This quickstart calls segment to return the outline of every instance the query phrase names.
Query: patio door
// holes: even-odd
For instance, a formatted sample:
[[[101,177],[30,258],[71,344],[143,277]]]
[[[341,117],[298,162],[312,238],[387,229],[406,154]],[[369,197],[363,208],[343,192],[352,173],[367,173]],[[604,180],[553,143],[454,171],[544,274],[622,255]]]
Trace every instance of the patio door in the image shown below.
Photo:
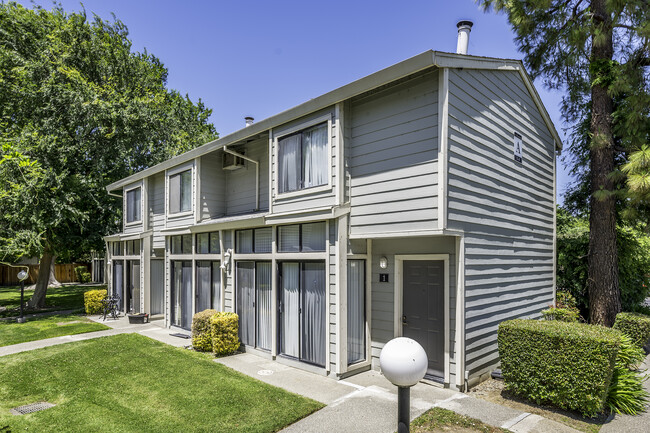
[[[160,259],[151,259],[151,275],[150,282],[151,304],[150,306],[152,315],[163,314],[164,310],[164,280],[165,276],[164,271],[164,260]]]
[[[279,314],[279,330],[280,354],[319,366],[325,366],[326,354],[326,274],[324,262],[282,262],[280,266]]]
[[[113,260],[113,295],[118,296],[121,303],[123,300],[123,290],[124,268],[124,260]]]
[[[127,260],[127,264],[126,287],[124,303],[126,313],[140,312],[140,260]]]
[[[192,310],[192,261],[171,261],[172,273],[171,298],[171,321],[172,325],[188,330],[191,328]]]
[[[271,273],[271,262],[240,261],[236,262],[236,281],[237,311],[240,321],[240,338],[243,344],[267,351],[271,349]]]
[[[197,286],[196,295],[196,313],[208,309],[213,309],[221,311],[221,270],[219,261],[196,261],[196,282]]]

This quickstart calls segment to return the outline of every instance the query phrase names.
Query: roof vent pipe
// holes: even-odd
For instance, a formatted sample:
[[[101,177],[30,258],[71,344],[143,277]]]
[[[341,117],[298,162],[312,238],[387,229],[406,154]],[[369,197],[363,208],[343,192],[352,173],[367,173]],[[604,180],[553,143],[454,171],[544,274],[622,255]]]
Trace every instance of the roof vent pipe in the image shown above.
[[[469,21],[460,21],[457,23],[458,31],[457,54],[468,54],[469,35],[471,31],[472,25],[473,27],[473,22]]]
[[[254,122],[254,118],[250,116],[247,116],[243,119],[245,119],[245,125],[246,127],[251,126]]]

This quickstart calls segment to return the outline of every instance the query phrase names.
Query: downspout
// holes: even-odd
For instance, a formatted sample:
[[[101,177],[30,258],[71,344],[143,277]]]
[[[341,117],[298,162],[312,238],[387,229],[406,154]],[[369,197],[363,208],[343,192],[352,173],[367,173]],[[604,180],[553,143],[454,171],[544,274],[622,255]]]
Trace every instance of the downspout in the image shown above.
[[[225,152],[233,155],[255,164],[256,170],[256,206],[254,210],[257,211],[259,210],[260,195],[259,192],[259,162],[252,159],[229,149],[224,145],[222,149]]]

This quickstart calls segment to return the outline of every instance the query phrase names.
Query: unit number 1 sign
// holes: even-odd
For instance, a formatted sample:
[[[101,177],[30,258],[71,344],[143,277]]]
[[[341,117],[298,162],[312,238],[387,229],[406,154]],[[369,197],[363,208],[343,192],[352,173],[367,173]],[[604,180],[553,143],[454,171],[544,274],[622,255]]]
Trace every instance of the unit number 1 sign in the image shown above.
[[[523,144],[522,137],[519,133],[515,132],[514,135],[514,160],[517,162],[521,163],[523,160]]]

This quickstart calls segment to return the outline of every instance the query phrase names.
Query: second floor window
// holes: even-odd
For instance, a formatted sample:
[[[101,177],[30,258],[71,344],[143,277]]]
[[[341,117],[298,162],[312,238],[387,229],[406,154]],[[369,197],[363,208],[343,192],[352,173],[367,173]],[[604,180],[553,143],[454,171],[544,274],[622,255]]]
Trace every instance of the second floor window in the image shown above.
[[[171,214],[189,211],[192,211],[192,175],[191,169],[169,176],[169,213]]]
[[[141,188],[137,187],[126,192],[126,223],[136,222],[141,220]]]
[[[283,193],[305,189],[328,184],[329,179],[328,124],[324,123],[282,138],[278,142],[278,192]]]

